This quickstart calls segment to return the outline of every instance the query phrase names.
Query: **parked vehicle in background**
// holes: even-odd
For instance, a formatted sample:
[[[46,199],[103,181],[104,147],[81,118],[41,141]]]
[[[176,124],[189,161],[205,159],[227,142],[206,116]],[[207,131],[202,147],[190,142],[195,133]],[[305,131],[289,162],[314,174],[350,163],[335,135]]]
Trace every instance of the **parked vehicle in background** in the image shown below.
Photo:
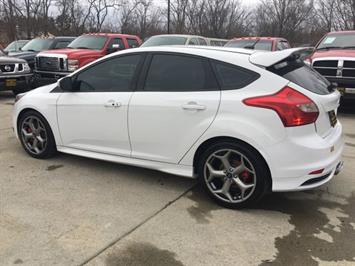
[[[6,54],[0,50],[0,91],[7,91],[11,90],[16,95],[20,93],[24,92],[28,90],[30,81],[32,77],[31,69],[28,64],[25,60],[6,56]]]
[[[207,38],[207,39],[209,46],[224,46],[230,41],[226,39],[211,38]]]
[[[12,42],[3,50],[8,54],[14,52],[20,52],[24,45],[25,45],[30,41],[28,40],[17,40]]]
[[[230,48],[206,47],[175,47],[161,46],[133,49],[112,54],[80,69],[54,84],[39,88],[16,98],[13,116],[13,127],[26,152],[34,158],[42,159],[54,156],[57,151],[92,158],[150,168],[183,176],[198,177],[209,196],[224,206],[235,208],[245,207],[259,200],[269,191],[296,191],[314,188],[326,183],[342,169],[341,154],[343,149],[342,128],[336,116],[340,93],[329,88],[329,82],[303,63],[303,55],[313,50],[299,48],[273,52],[264,52]]]
[[[89,33],[81,36],[75,39],[66,49],[56,50],[50,50],[39,53],[36,58],[35,71],[35,82],[36,86],[44,85],[52,83],[85,65],[94,61],[108,54],[118,51],[126,49],[140,47],[141,41],[139,37],[132,35],[109,33]]]
[[[354,103],[355,101],[355,31],[340,31],[336,32],[332,32],[325,35],[316,46],[312,55],[308,60],[309,64],[324,77],[326,78],[336,86],[342,94],[342,101],[348,101]]]
[[[204,37],[195,35],[170,34],[166,34],[162,35],[156,35],[151,37],[144,42],[141,47],[163,46],[168,45],[197,45],[208,46],[209,44],[208,39]]]
[[[291,48],[291,47],[289,43],[286,39],[282,38],[274,37],[243,37],[239,38],[235,38],[229,41],[224,47],[242,48],[256,50],[274,51],[278,51]]]
[[[40,52],[45,50],[60,49],[64,48],[76,38],[74,37],[55,37],[51,38],[37,38],[30,41],[25,45],[22,47],[21,51],[17,52],[11,52],[7,55],[23,59],[25,59],[28,63],[31,69],[33,70],[35,62],[35,56]]]

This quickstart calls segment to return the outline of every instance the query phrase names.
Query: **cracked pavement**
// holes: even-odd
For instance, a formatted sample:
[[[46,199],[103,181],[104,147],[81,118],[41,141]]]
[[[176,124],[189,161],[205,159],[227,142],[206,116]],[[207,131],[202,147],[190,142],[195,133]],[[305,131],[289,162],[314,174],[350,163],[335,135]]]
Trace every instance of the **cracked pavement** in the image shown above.
[[[339,113],[339,119],[343,124],[346,147],[343,156],[345,163],[344,171],[326,185],[314,190],[305,192],[272,194],[265,198],[256,208],[239,211],[224,209],[216,205],[207,198],[193,180],[144,169],[61,154],[55,158],[43,161],[33,159],[26,155],[15,138],[11,128],[11,110],[14,99],[10,93],[0,93],[0,265],[105,265],[109,266],[128,265],[277,265],[355,265],[355,162],[355,107]]]

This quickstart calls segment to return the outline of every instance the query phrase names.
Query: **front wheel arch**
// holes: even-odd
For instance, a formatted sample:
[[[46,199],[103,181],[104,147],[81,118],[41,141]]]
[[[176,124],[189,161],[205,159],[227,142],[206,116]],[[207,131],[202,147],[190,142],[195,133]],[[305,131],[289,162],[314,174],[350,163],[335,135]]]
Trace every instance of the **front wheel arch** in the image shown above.
[[[268,171],[268,191],[272,191],[272,183],[271,172],[269,166],[264,157],[258,150],[248,143],[244,141],[237,138],[224,136],[220,136],[222,137],[214,137],[204,141],[197,149],[194,155],[193,162],[194,175],[197,175],[197,167],[200,157],[207,148],[216,143],[230,141],[235,142],[239,144],[244,145],[251,149],[258,154],[263,161],[263,163]]]

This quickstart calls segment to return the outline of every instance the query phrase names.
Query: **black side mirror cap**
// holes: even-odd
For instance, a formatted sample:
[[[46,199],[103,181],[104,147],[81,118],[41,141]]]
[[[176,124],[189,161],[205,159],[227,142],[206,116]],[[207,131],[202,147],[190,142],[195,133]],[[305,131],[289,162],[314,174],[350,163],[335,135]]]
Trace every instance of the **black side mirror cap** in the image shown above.
[[[70,92],[74,90],[73,81],[71,77],[65,77],[61,79],[60,79],[58,83],[59,86],[62,91]]]

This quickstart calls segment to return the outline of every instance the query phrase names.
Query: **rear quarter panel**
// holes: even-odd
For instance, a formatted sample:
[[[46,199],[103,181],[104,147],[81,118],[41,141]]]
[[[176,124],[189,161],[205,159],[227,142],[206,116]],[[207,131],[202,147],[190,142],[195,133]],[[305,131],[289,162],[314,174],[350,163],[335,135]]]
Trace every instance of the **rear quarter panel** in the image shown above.
[[[235,90],[226,90],[222,91],[221,104],[215,120],[209,128],[191,148],[181,160],[180,164],[193,165],[193,158],[199,146],[204,142],[212,138],[219,137],[232,137],[243,141],[257,149],[267,162],[269,164],[271,164],[270,156],[267,152],[267,148],[283,141],[287,136],[285,128],[281,120],[275,111],[267,109],[258,108],[245,105],[242,101],[247,98],[265,95],[274,94],[286,86],[288,82],[265,70],[251,65],[250,68],[256,70],[261,76],[258,80],[241,89]],[[268,166],[272,168],[273,164]]]

